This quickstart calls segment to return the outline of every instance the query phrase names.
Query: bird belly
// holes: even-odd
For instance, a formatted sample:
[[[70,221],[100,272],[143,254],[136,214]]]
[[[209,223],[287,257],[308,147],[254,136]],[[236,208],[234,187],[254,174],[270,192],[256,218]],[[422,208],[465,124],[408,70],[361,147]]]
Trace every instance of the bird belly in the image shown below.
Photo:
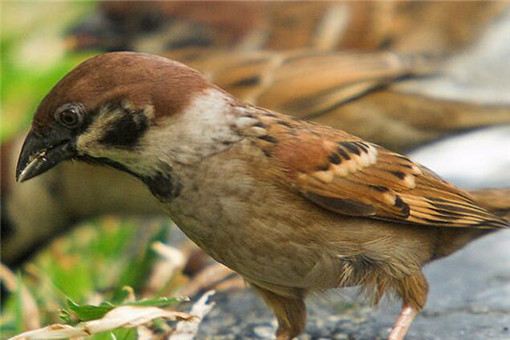
[[[239,273],[251,282],[262,283],[299,288],[309,288],[316,285],[322,288],[328,288],[336,286],[341,260],[335,256],[331,256],[318,240],[310,239],[299,234],[300,224],[286,223],[287,218],[279,219],[271,214],[256,214],[250,213],[248,218],[246,210],[248,202],[239,202],[238,207],[227,214],[221,206],[221,202],[209,202],[209,205],[216,205],[214,219],[199,218],[203,214],[207,214],[208,208],[203,206],[189,214],[171,214],[174,220],[187,236],[214,259]],[[217,211],[224,211],[220,215]]]

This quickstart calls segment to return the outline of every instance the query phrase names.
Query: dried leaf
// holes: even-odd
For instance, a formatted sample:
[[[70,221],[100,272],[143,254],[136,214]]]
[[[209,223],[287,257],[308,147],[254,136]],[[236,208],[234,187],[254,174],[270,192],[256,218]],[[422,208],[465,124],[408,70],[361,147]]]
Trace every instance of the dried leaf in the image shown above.
[[[215,304],[208,299],[215,294],[215,290],[210,290],[202,295],[202,296],[192,307],[190,312],[194,315],[200,318],[194,322],[186,322],[188,323],[181,322],[177,323],[175,331],[169,336],[167,340],[193,340],[197,333],[200,322],[206,314],[207,314],[211,311]]]
[[[114,330],[120,328],[131,328],[143,325],[159,318],[167,320],[193,321],[196,317],[190,314],[174,311],[169,311],[156,307],[122,306],[113,309],[107,313],[100,319],[81,323],[74,327],[69,325],[57,324],[23,333],[9,339],[10,340],[27,339],[27,340],[50,339],[60,339],[74,337],[89,336],[97,333]]]
[[[117,306],[107,301],[103,301],[98,305],[92,305],[88,304],[80,305],[68,298],[67,303],[71,312],[65,310],[61,311],[63,320],[73,320],[86,321],[95,320],[103,317],[107,313],[119,306]],[[161,297],[157,298],[128,302],[121,305],[122,306],[154,307],[162,307],[190,300],[186,297]],[[74,318],[71,316],[77,316]]]

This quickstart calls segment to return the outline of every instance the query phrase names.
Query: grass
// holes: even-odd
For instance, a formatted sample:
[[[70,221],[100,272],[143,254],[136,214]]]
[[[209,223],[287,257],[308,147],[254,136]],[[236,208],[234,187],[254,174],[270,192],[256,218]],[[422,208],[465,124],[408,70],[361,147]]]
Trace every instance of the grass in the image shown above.
[[[104,303],[103,307],[124,304],[131,290],[141,297],[145,297],[145,286],[150,277],[153,266],[158,257],[152,249],[151,244],[157,241],[166,242],[168,233],[171,227],[169,222],[161,224],[159,220],[150,222],[110,217],[105,217],[79,226],[69,234],[58,239],[26,265],[23,272],[19,271],[16,293],[9,295],[4,303],[0,320],[0,332],[3,339],[14,335],[26,330],[27,316],[25,312],[28,307],[22,295],[22,286],[34,297],[37,307],[37,312],[42,325],[62,322],[62,310],[67,310],[64,315],[76,314],[82,321],[87,320],[83,305],[90,304],[98,305]],[[118,339],[134,339],[134,331],[119,330],[113,332]],[[175,301],[162,300],[161,296],[152,296],[153,300],[147,304],[157,306]],[[101,317],[96,309],[89,317]],[[105,335],[98,334],[93,339],[102,339]],[[128,291],[123,287],[131,287]],[[94,307],[86,307],[93,311]]]

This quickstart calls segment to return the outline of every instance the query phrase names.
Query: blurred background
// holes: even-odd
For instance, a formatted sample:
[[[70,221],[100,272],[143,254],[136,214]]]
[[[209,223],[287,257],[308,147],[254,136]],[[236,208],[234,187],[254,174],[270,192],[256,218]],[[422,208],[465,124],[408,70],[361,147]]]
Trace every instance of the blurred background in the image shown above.
[[[124,297],[123,286],[131,286],[138,298],[184,294],[193,297],[210,288],[226,291],[241,290],[245,285],[234,274],[213,262],[187,242],[167,218],[161,216],[153,199],[137,181],[112,170],[69,162],[25,184],[14,183],[14,169],[20,147],[38,103],[59,79],[82,61],[94,55],[110,51],[129,50],[165,55],[198,69],[218,85],[246,101],[267,108],[339,128],[399,152],[407,154],[463,188],[510,187],[510,21],[510,2],[504,1],[361,1],[266,1],[262,2],[180,1],[83,1],[77,2],[13,1],[1,3],[1,204],[2,314],[0,321],[2,338],[60,320],[59,311],[69,298],[80,303],[120,302]],[[477,293],[468,289],[497,276],[494,286],[499,298],[482,307],[504,314],[497,322],[489,318],[471,325],[474,339],[502,339],[507,336],[499,325],[510,325],[510,278],[501,273],[510,269],[510,234],[506,231],[480,243],[482,248],[467,249],[457,262],[431,268],[431,277],[444,283],[452,267],[474,265],[468,261],[483,252],[489,259],[501,259],[484,264],[493,267],[475,282],[464,280],[456,301]],[[355,339],[381,338],[389,325],[370,319],[375,333],[364,334],[357,323],[339,329],[312,326],[324,307],[314,305],[307,339],[343,332]],[[202,326],[198,338],[234,339],[218,331],[229,327],[221,324],[233,307],[247,302],[245,295],[217,301],[218,313]],[[262,312],[261,321],[255,317],[229,334],[240,334],[240,339],[264,338],[264,333],[252,331],[271,318]],[[410,339],[429,339],[419,328],[438,325],[423,317]],[[432,311],[449,290],[431,291]],[[500,209],[510,208],[510,197],[497,197]],[[137,338],[136,331],[122,331],[115,336]],[[464,338],[457,333],[447,333],[439,339]],[[484,324],[493,330],[477,332]],[[349,308],[360,314],[361,307]]]

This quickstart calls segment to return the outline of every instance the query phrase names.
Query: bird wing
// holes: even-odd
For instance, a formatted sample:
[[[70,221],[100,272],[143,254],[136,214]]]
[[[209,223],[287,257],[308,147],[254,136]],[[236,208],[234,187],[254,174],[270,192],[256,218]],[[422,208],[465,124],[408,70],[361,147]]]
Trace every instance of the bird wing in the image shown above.
[[[203,72],[213,82],[233,95],[258,106],[267,107],[279,112],[290,114],[299,118],[311,118],[333,109],[347,102],[403,77],[414,75],[432,74],[437,71],[438,57],[419,53],[375,52],[368,53],[360,52],[333,52],[302,50],[289,52],[249,51],[237,53],[227,53],[223,51],[203,50],[198,49],[184,52],[175,52],[167,54],[171,58],[179,60]]]
[[[279,167],[279,174],[306,198],[325,209],[344,215],[361,216],[422,225],[452,227],[499,228],[508,226],[508,222],[479,206],[466,192],[451,185],[441,179],[431,171],[406,157],[338,130],[307,122],[294,120],[282,115],[266,112],[259,116],[256,130],[259,135],[256,140],[267,156],[275,158]]]

